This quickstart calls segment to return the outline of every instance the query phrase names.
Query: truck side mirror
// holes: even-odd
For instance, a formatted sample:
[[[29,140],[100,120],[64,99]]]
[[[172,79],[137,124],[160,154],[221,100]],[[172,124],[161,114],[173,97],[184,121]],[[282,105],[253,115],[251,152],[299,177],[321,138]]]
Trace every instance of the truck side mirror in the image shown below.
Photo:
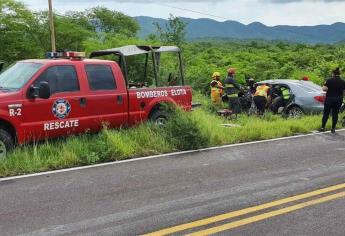
[[[4,64],[4,62],[0,62],[0,73],[2,71]]]
[[[39,85],[38,96],[38,97],[43,99],[47,99],[49,98],[51,94],[50,91],[50,87],[48,83],[49,82],[43,81],[41,81]]]
[[[47,99],[49,98],[51,94],[50,91],[50,87],[47,81],[42,81],[38,84],[40,85],[37,87],[33,85],[31,85],[29,89],[27,94],[28,98],[34,99],[38,97],[43,99]]]

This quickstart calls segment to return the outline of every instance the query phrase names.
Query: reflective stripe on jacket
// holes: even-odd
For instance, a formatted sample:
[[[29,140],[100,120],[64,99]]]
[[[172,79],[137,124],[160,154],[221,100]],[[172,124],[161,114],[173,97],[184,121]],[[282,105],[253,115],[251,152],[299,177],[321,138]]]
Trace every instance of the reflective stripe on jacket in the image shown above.
[[[269,87],[265,85],[261,85],[257,87],[256,90],[254,97],[255,96],[262,96],[266,98],[268,97],[268,95]]]

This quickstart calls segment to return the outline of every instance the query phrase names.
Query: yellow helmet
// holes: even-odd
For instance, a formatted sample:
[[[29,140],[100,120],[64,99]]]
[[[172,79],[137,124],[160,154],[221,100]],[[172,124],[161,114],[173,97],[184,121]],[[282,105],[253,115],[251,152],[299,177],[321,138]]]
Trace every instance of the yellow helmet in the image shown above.
[[[218,72],[214,72],[212,76],[212,78],[219,77],[220,77],[220,73]]]

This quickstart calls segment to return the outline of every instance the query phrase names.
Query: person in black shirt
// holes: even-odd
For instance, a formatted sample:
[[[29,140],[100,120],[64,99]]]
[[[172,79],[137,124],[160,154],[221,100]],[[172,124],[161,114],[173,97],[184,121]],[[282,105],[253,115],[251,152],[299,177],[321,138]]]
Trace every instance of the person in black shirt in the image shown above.
[[[321,132],[325,132],[325,127],[331,111],[332,111],[332,127],[331,132],[335,134],[336,123],[337,125],[339,111],[342,104],[343,99],[343,95],[345,88],[345,81],[340,78],[340,70],[341,69],[337,68],[332,72],[332,78],[328,79],[323,87],[323,90],[327,92],[326,97],[322,121],[322,126],[320,130]]]

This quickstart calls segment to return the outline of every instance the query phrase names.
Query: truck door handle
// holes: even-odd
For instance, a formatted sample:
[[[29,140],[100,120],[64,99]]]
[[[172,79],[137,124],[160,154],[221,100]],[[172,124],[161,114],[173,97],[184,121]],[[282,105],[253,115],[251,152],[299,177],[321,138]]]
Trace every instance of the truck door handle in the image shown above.
[[[122,95],[118,95],[117,98],[117,103],[118,105],[123,104],[123,96]]]
[[[85,97],[81,97],[79,100],[80,104],[81,107],[85,107],[86,105],[86,98]]]

